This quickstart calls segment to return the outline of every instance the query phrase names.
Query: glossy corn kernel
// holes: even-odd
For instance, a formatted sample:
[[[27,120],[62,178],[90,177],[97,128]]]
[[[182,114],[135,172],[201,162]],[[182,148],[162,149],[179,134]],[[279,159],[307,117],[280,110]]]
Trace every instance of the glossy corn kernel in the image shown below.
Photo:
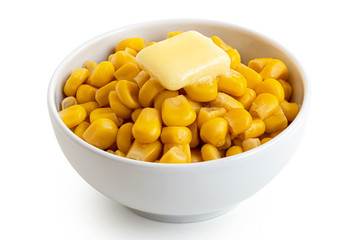
[[[263,138],[259,141],[261,141],[261,144],[263,144],[271,140],[273,138],[269,137],[264,137],[266,138]]]
[[[85,111],[86,109],[87,116],[90,116],[90,113],[95,109],[99,108],[99,104],[96,102],[89,102],[80,104],[79,105],[83,107],[84,107]]]
[[[226,109],[226,111],[230,111],[231,109],[238,108],[244,108],[242,104],[237,100],[229,95],[225,93],[219,92],[217,96],[214,100],[209,103],[211,107],[222,107]]]
[[[278,109],[278,110],[264,120],[264,121],[266,128],[266,133],[273,133],[275,132],[284,130],[288,125],[288,121],[281,108],[280,106]]]
[[[180,34],[184,32],[181,31],[171,31],[173,32],[169,32],[167,35],[167,38],[170,38]]]
[[[219,47],[225,51],[226,50],[228,50],[232,48],[226,44],[223,40],[216,36],[213,36],[209,38]]]
[[[145,83],[147,81],[150,79],[150,75],[146,72],[142,70],[143,71],[141,71],[137,74],[138,75],[134,77],[134,81],[137,83],[139,88],[143,88],[142,87]]]
[[[59,114],[60,117],[64,123],[68,128],[72,128],[76,126],[82,122],[83,121],[84,121],[87,115],[86,111],[83,106],[78,105],[74,105],[60,111]]]
[[[170,127],[165,127],[162,129],[161,136],[161,142],[165,144],[167,143],[184,144],[188,144],[191,142],[191,138],[192,138],[190,129],[186,127],[182,127],[172,126]]]
[[[285,93],[284,95],[284,90],[280,82],[274,79],[267,79],[265,80],[259,84],[258,85],[255,89],[256,94],[258,95],[262,93],[270,93],[277,97],[279,101],[280,104],[284,99]]]
[[[277,59],[273,59],[265,65],[263,69],[261,70],[260,74],[264,80],[267,79],[271,78],[276,79],[280,79],[287,80],[288,76],[288,71],[286,66],[282,61]]]
[[[223,151],[225,151],[229,148],[231,147],[232,143],[231,134],[229,133],[227,133],[225,137],[225,142],[222,146],[218,147],[218,150],[221,151],[221,155],[224,156],[225,154],[225,152]]]
[[[287,101],[289,101],[291,97],[292,93],[292,87],[289,82],[288,82],[284,80],[280,79],[277,81],[279,81],[283,88],[284,92],[284,99]]]
[[[214,146],[210,144],[206,144],[202,146],[201,151],[201,156],[203,160],[204,161],[208,161],[217,159],[221,158],[221,156],[218,149]]]
[[[63,90],[65,95],[68,96],[75,96],[77,90],[80,85],[84,83],[87,79],[89,75],[89,71],[85,68],[76,68],[72,73],[70,77],[68,78],[66,82]]]
[[[159,94],[155,96],[154,101],[154,108],[160,111],[161,113],[162,105],[163,101],[168,98],[175,97],[179,95],[178,91],[174,91],[166,90],[159,93]]]
[[[200,130],[200,137],[205,143],[209,143],[216,147],[219,147],[225,144],[226,139],[226,135],[228,131],[228,124],[227,122],[224,118],[218,117],[205,122],[201,127]]]
[[[245,92],[247,88],[247,82],[244,76],[238,72],[234,70],[231,70],[229,74],[224,75],[220,75],[218,78],[218,91],[226,93],[234,97],[238,97],[243,95]]]
[[[185,95],[186,98],[193,108],[196,114],[198,114],[200,110],[201,106],[202,108],[202,103],[195,101],[192,99],[187,95]]]
[[[131,120],[134,122],[136,122],[137,119],[143,109],[144,108],[138,108],[134,110],[131,115]]]
[[[229,148],[228,149],[226,152],[226,157],[227,157],[239,154],[243,152],[243,150],[241,146],[233,146]]]
[[[129,47],[126,47],[124,51],[135,57],[136,57],[137,53],[138,52],[133,49]]]
[[[140,105],[138,101],[138,97],[139,89],[137,84],[136,83],[125,80],[119,80],[117,83],[115,88],[119,98],[122,103],[126,106],[131,109],[135,109],[140,107]]]
[[[193,148],[195,149],[191,149],[191,163],[193,163],[202,162],[203,160],[201,154],[201,150],[198,148]]]
[[[249,111],[252,116],[257,117],[261,117],[259,118],[264,119],[266,118],[272,114],[277,110],[279,106],[279,102],[277,96],[276,98],[273,94],[267,93],[261,93],[256,97],[251,106],[250,111]]]
[[[188,157],[179,147],[175,146],[170,149],[160,158],[159,163],[188,163]]]
[[[252,103],[256,97],[256,91],[250,88],[246,88],[246,89],[243,95],[239,98],[236,99],[241,102],[244,107],[244,109],[249,110],[251,106]]]
[[[163,102],[162,107],[162,118],[165,125],[170,126],[187,126],[194,122],[196,118],[196,114],[192,106],[189,102],[183,95],[181,95],[174,97],[165,99]]]
[[[113,153],[116,155],[122,157],[126,157],[126,154],[118,150],[117,150]]]
[[[244,151],[248,151],[261,145],[260,139],[258,138],[250,138],[243,141],[243,149]]]
[[[228,123],[230,132],[234,135],[237,135],[247,130],[251,126],[252,122],[252,118],[250,114],[247,110],[238,108],[229,111],[225,114],[224,118]]]
[[[84,68],[88,69],[89,73],[89,75],[93,74],[98,65],[97,63],[89,60],[87,60],[86,62],[85,60],[84,67]]]
[[[193,148],[194,148],[198,146],[200,142],[199,137],[198,127],[196,121],[194,122],[188,126],[188,127],[191,132],[191,138],[190,147]]]
[[[235,70],[242,74],[246,79],[247,81],[247,87],[253,89],[255,89],[258,84],[262,82],[262,76],[258,73],[244,64],[240,63],[236,69]]]
[[[150,79],[145,83],[139,91],[139,97],[138,95],[139,102],[142,107],[148,107],[153,106],[155,97],[159,95],[161,92],[165,90],[165,88],[156,80]]]
[[[71,96],[64,98],[61,103],[61,109],[65,109],[71,106],[78,104],[78,103],[75,97]]]
[[[79,86],[76,92],[76,99],[78,103],[84,103],[88,102],[95,101],[95,94],[97,90],[98,89],[90,85],[86,84],[81,84],[83,85]]]
[[[261,72],[261,71],[265,66],[266,65],[272,60],[274,59],[272,58],[255,58],[257,59],[253,59],[249,61],[248,66],[249,67],[255,71],[259,73]]]
[[[125,80],[134,81],[134,78],[139,74],[141,70],[139,68],[136,63],[132,62],[128,62],[130,63],[126,63],[115,71],[114,75],[117,80]]]
[[[234,138],[233,140],[232,138],[233,145],[239,146],[242,147],[242,140],[238,138]]]
[[[231,48],[227,50],[224,51],[228,54],[228,57],[229,55],[231,61],[230,65],[231,69],[235,69],[240,63],[241,62],[241,58],[239,52],[235,49]]]
[[[134,140],[126,156],[128,158],[142,161],[151,162],[156,161],[154,160],[159,159],[159,157],[162,151],[162,145],[160,141],[156,141],[151,143],[141,143],[136,140]]]
[[[89,117],[90,121],[90,123],[94,123],[93,122],[100,118],[106,118],[113,121],[116,125],[118,127],[123,123],[123,119],[118,118],[114,112],[113,113],[112,109],[107,107],[108,108],[99,108],[95,109],[91,112]]]
[[[223,117],[226,113],[226,109],[222,107],[201,107],[197,117],[197,124],[199,128],[207,121],[214,118],[219,117]]]
[[[297,104],[295,103],[290,103],[286,101],[283,101],[280,105],[281,108],[284,113],[284,114],[289,122],[292,122],[295,118],[297,115],[299,111],[299,108]]]
[[[110,92],[115,90],[115,89],[117,82],[118,81],[111,81],[111,82],[96,90],[95,95],[95,99],[96,101],[99,105],[101,107],[109,104],[109,97],[108,97]]]
[[[161,118],[160,114],[158,110],[153,108],[144,108],[139,115],[132,129],[132,133],[135,139],[140,143],[150,143],[155,141],[160,137],[162,126]]]
[[[266,129],[266,127],[264,121],[259,118],[255,118],[257,119],[253,119],[251,126],[249,128],[239,135],[240,140],[244,140],[250,138],[256,138],[264,134]]]
[[[218,91],[218,88],[217,79],[215,78],[208,81],[201,81],[193,85],[191,85],[184,87],[185,90],[188,96],[192,99],[199,102],[207,102],[215,99],[217,95]]]
[[[170,149],[174,147],[178,147],[187,157],[186,163],[191,163],[191,152],[189,144],[181,144],[169,143],[165,143],[163,147],[163,154],[166,154]]]
[[[113,64],[115,71],[119,69],[121,67],[127,63],[136,63],[135,57],[129,53],[125,51],[119,51],[115,53],[111,55],[110,54],[109,61]]]
[[[275,132],[268,134],[268,138],[269,137],[273,138],[279,135],[282,131],[279,131]]]
[[[116,140],[117,149],[124,153],[127,153],[131,147],[132,141],[134,138],[132,134],[132,129],[134,124],[130,122],[123,124],[119,129],[117,133]]]
[[[115,114],[120,118],[125,119],[129,119],[131,118],[132,110],[125,106],[120,100],[116,92],[117,91],[111,91],[108,96],[108,99],[110,107]]]
[[[106,118],[99,118],[90,124],[90,125],[85,131],[82,136],[85,141],[92,145],[101,149],[106,149],[108,148],[115,142],[116,136],[118,129],[117,125],[111,120]]]
[[[83,139],[83,135],[82,137],[83,134],[90,125],[90,123],[86,121],[81,122],[78,126],[77,125],[74,131],[75,135],[76,135],[80,138]]]
[[[104,61],[100,63],[89,77],[87,81],[87,84],[98,88],[102,87],[107,84],[114,79],[114,75],[113,75],[115,71],[114,66],[108,61]]]
[[[132,49],[133,49],[138,52],[144,48],[145,46],[144,40],[140,37],[133,37],[135,38],[130,38],[123,40],[117,44],[115,48],[115,52],[119,51],[124,50],[128,47]]]

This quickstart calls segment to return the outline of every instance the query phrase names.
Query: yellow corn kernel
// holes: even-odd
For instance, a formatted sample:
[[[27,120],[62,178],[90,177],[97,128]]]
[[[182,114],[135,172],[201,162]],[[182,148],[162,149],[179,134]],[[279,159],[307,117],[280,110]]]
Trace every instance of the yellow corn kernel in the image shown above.
[[[163,91],[156,96],[155,95],[154,104],[154,108],[160,111],[161,113],[162,105],[163,101],[168,98],[179,96],[178,91],[174,91],[166,90],[164,91]]]
[[[133,49],[138,52],[144,48],[145,46],[144,40],[140,37],[133,37],[135,38],[130,38],[123,40],[117,44],[115,48],[115,52],[122,51],[120,50],[124,50],[128,47],[132,49]]]
[[[280,79],[277,81],[279,81],[283,88],[284,92],[284,99],[287,101],[289,101],[291,97],[292,93],[292,87],[289,82],[288,82],[284,80]]]
[[[234,135],[237,135],[247,130],[251,126],[252,122],[252,118],[250,114],[247,110],[238,108],[231,110],[227,112],[224,118],[228,123],[230,132]]]
[[[109,97],[108,97],[110,92],[115,90],[115,89],[117,82],[118,81],[111,81],[111,82],[96,90],[95,95],[95,99],[96,101],[99,105],[101,107],[109,104]]]
[[[97,67],[98,65],[97,63],[89,60],[87,60],[86,62],[85,60],[84,67],[84,68],[88,69],[89,73],[89,75],[92,75]]]
[[[162,126],[161,118],[160,113],[157,109],[151,108],[144,108],[141,112],[136,120],[132,129],[132,133],[135,139],[140,143],[150,143],[155,141],[160,137]]]
[[[288,76],[288,71],[286,66],[282,61],[277,59],[274,59],[267,63],[261,71],[260,74],[264,80],[267,79],[271,78],[276,79],[280,79],[287,80]]]
[[[136,57],[137,53],[138,52],[133,49],[129,47],[126,47],[124,51],[135,57]]]
[[[255,58],[257,59],[250,60],[248,64],[248,68],[249,67],[255,71],[259,73],[261,72],[261,71],[265,66],[266,65],[272,60],[274,59],[272,58]]]
[[[227,133],[225,137],[225,142],[222,146],[218,147],[218,150],[221,151],[221,154],[222,156],[225,155],[225,152],[222,152],[223,150],[227,151],[226,150],[231,147],[232,143],[231,134],[229,133]]]
[[[199,138],[198,127],[196,121],[194,122],[188,126],[188,127],[191,132],[191,138],[190,147],[193,148],[197,147],[199,144],[200,143]]]
[[[95,109],[91,112],[89,117],[90,123],[92,123],[98,119],[101,118],[106,118],[112,120],[116,125],[118,127],[123,123],[123,119],[118,118],[111,108],[107,107],[108,108],[99,108]]]
[[[158,140],[154,142],[150,143],[141,143],[136,140],[134,140],[126,156],[128,158],[142,161],[151,162],[156,161],[154,160],[159,159],[159,157],[162,151],[162,145],[160,141]]]
[[[206,122],[201,126],[200,131],[200,137],[205,143],[209,143],[215,146],[215,147],[219,147],[225,144],[226,140],[226,135],[228,131],[228,125],[227,121],[223,118],[219,117],[216,117]]]
[[[207,121],[214,118],[219,117],[223,117],[226,113],[226,109],[222,107],[201,107],[197,117],[197,124],[199,128]]]
[[[68,96],[75,96],[77,90],[80,85],[84,83],[87,79],[89,75],[89,71],[85,68],[76,68],[72,73],[70,77],[68,78],[66,82],[63,90],[65,95]]]
[[[221,156],[218,149],[214,146],[210,144],[204,144],[201,149],[201,156],[203,160],[204,161],[208,161],[217,159],[221,158]]]
[[[174,147],[178,147],[182,152],[184,152],[187,157],[187,163],[191,163],[191,154],[190,145],[188,144],[180,144],[170,143],[166,143],[168,144],[164,144],[163,150],[163,154],[166,154],[170,149]]]
[[[297,104],[296,103],[292,103],[285,101],[283,101],[280,105],[280,106],[286,117],[289,122],[292,122],[295,118],[297,115],[299,111],[299,108]]]
[[[251,106],[252,103],[256,97],[256,91],[250,88],[246,88],[246,89],[243,95],[239,98],[236,99],[241,102],[243,104],[244,108],[244,109],[249,110]]]
[[[273,138],[269,137],[264,137],[266,138],[263,138],[259,141],[261,141],[261,144],[263,144],[271,140]]]
[[[170,149],[160,158],[159,163],[187,163],[188,161],[188,157],[179,147],[175,146]]]
[[[131,118],[132,110],[125,106],[120,100],[116,92],[117,91],[111,91],[108,96],[109,103],[110,107],[115,114],[120,118],[125,119],[129,119]]]
[[[117,133],[116,139],[116,143],[117,147],[121,152],[126,153],[128,152],[131,146],[132,142],[132,141],[134,138],[132,134],[132,129],[134,124],[130,122],[123,124],[119,129]]]
[[[195,149],[191,149],[191,163],[193,163],[202,162],[203,160],[201,154],[201,150],[197,148],[193,148]]]
[[[278,109],[278,110],[264,120],[264,121],[266,128],[266,133],[271,133],[284,130],[288,125],[288,123],[287,119],[282,110],[280,106]]]
[[[181,31],[172,31],[174,32],[170,32],[167,34],[167,38],[170,38],[180,34],[184,32]]]
[[[126,154],[118,150],[117,150],[113,153],[116,155],[122,157],[126,157]]]
[[[228,57],[229,55],[231,61],[230,65],[231,69],[235,69],[241,62],[241,58],[239,52],[235,49],[231,48],[227,50],[224,51],[228,54]]]
[[[233,146],[229,148],[226,152],[226,157],[227,157],[239,154],[243,152],[243,150],[241,146]]]
[[[192,138],[190,129],[186,127],[182,127],[173,126],[169,127],[165,127],[163,128],[160,136],[161,138],[161,142],[165,144],[169,143],[182,144],[188,144],[191,142],[191,138]]]
[[[240,140],[244,140],[250,138],[256,138],[264,134],[266,129],[266,127],[264,121],[259,118],[255,118],[257,119],[253,119],[251,126],[247,130],[240,134],[239,135]]]
[[[242,96],[245,92],[247,88],[247,82],[244,76],[240,73],[236,71],[231,69],[229,74],[224,75],[220,75],[218,78],[218,91],[223,92],[235,97],[237,97]]]
[[[131,109],[135,109],[140,107],[140,105],[138,101],[138,97],[139,89],[137,84],[136,83],[125,80],[119,80],[117,83],[115,88],[119,98],[122,103],[126,106]]]
[[[192,99],[187,95],[185,95],[185,96],[188,101],[192,106],[196,114],[198,114],[202,105],[200,102],[197,102]]]
[[[242,140],[238,138],[233,138],[235,139],[232,139],[233,144],[237,146],[240,146],[241,148],[242,144]]]
[[[64,98],[61,103],[61,109],[65,109],[71,106],[78,104],[78,103],[75,97],[71,96]]]
[[[83,136],[82,136],[85,131],[90,125],[90,123],[86,121],[81,122],[78,126],[77,125],[74,131],[75,135],[76,135],[80,138],[83,139]]]
[[[79,105],[74,105],[60,111],[59,114],[60,117],[64,123],[68,128],[72,128],[76,126],[85,120],[86,116],[87,116],[85,108]]]
[[[261,145],[261,142],[259,138],[250,138],[243,141],[243,149],[244,151],[248,151]]]
[[[250,111],[249,111],[252,116],[257,117],[261,117],[259,118],[264,119],[266,118],[272,114],[277,110],[279,106],[279,102],[277,97],[272,94],[268,93],[261,93],[256,97],[251,106]]]
[[[209,38],[216,44],[216,45],[224,50],[224,51],[227,50],[231,49],[231,47],[226,44],[225,43],[225,42],[218,37],[217,36],[213,36]]]
[[[255,89],[258,84],[262,82],[262,76],[258,73],[252,69],[241,63],[240,63],[236,69],[235,70],[242,74],[246,79],[247,81],[247,87],[253,89]]]
[[[95,101],[95,94],[97,90],[98,89],[90,85],[86,84],[81,84],[83,85],[79,86],[76,92],[76,99],[79,104],[88,102]]]
[[[115,70],[113,65],[108,61],[104,61],[100,63],[89,77],[86,83],[95,87],[99,88],[107,84],[114,79],[114,74]]]
[[[134,81],[134,78],[139,74],[141,70],[139,68],[136,63],[130,62],[128,63],[126,63],[115,71],[114,75],[117,80],[125,80]]]
[[[96,102],[89,102],[85,103],[79,104],[80,105],[86,110],[87,116],[90,116],[90,114],[93,110],[98,108],[100,107],[98,103]]]
[[[99,118],[90,124],[90,125],[85,131],[82,136],[85,141],[94,146],[101,149],[106,149],[110,147],[115,141],[118,128],[115,123],[111,120],[106,118]]]
[[[138,84],[139,88],[143,88],[142,87],[145,83],[147,81],[150,79],[150,75],[146,72],[142,70],[142,71],[139,72],[137,76],[134,77],[134,81]]]
[[[207,102],[215,99],[217,95],[218,91],[218,88],[217,79],[215,78],[208,81],[200,81],[193,85],[191,85],[184,87],[184,89],[189,97],[190,97],[194,100],[200,102]]]
[[[269,137],[273,138],[280,134],[282,131],[279,131],[269,134]]]
[[[284,99],[285,93],[284,95],[284,90],[280,82],[274,79],[270,79],[272,78],[265,80],[259,84],[258,85],[255,89],[256,94],[258,95],[262,93],[270,93],[277,97],[279,101],[280,104]]]
[[[143,109],[144,108],[138,108],[134,110],[131,115],[131,120],[134,122],[136,122],[137,119]]]
[[[150,79],[145,83],[139,91],[139,97],[138,95],[139,103],[140,103],[142,107],[149,107],[153,105],[155,97],[159,95],[161,92],[165,90],[165,88],[156,80]]]
[[[211,107],[222,107],[226,109],[226,111],[230,111],[231,109],[240,108],[244,108],[242,104],[237,100],[229,95],[225,93],[219,92],[217,96],[214,100],[209,103]]]
[[[162,107],[162,118],[165,125],[170,126],[187,126],[194,122],[196,118],[196,114],[192,106],[189,102],[183,95],[181,95],[174,97],[165,99],[163,102]]]
[[[119,69],[121,67],[127,63],[136,63],[135,57],[129,53],[125,51],[119,51],[115,53],[111,55],[110,54],[109,61],[113,64],[115,71]]]

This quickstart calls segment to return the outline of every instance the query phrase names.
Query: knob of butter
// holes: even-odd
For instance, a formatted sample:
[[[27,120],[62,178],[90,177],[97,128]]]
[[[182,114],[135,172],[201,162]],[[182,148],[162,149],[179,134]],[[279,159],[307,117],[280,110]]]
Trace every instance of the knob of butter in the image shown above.
[[[211,39],[195,31],[189,31],[154,44],[143,49],[136,55],[136,61],[140,67],[150,74],[151,77],[158,80],[162,86],[169,90],[177,90],[188,85],[196,84],[197,82],[215,78],[216,76],[227,73],[230,69],[230,59],[226,52],[213,43]]]

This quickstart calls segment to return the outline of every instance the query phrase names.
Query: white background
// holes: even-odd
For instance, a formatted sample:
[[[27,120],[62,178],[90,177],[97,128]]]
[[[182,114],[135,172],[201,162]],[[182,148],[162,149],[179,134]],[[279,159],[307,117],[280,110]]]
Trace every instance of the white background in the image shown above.
[[[0,116],[0,239],[210,239],[360,239],[360,129],[359,125],[360,69],[360,15],[355,1],[226,1],[159,1],[155,0],[143,1],[0,1],[0,70]],[[233,23],[261,33],[281,44],[295,55],[304,68],[312,86],[311,109],[304,138],[296,153],[284,170],[269,184],[259,192],[225,215],[208,221],[189,224],[169,224],[152,221],[138,216],[94,190],[76,173],[64,157],[54,137],[47,112],[46,95],[49,80],[60,61],[71,51],[87,40],[107,31],[134,23],[169,18],[197,18],[218,20]]]

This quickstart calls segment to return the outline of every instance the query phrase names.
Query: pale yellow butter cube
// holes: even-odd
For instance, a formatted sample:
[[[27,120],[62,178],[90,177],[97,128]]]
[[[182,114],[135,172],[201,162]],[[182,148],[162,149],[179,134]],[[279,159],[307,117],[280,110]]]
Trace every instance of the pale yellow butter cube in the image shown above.
[[[196,84],[196,82],[214,78],[219,75],[227,73],[230,69],[230,59],[226,52],[213,43],[211,39],[195,31],[188,31],[145,48],[140,51],[136,56],[136,60],[140,67],[150,74],[153,78],[158,80],[162,86],[169,90],[177,90],[188,85]]]

